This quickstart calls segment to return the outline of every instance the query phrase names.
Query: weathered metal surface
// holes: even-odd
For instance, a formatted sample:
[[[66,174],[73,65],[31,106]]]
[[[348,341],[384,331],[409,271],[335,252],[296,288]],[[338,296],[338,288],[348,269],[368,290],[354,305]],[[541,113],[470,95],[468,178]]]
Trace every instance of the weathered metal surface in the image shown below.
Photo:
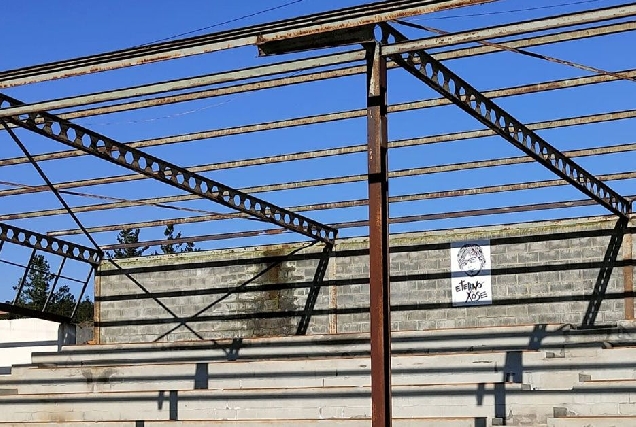
[[[33,113],[28,115],[8,117],[7,121],[72,147],[80,149],[105,160],[143,174],[180,189],[218,203],[224,206],[246,213],[255,218],[278,225],[284,228],[330,244],[335,239],[337,231],[310,219],[274,205],[270,203],[197,174],[104,136],[88,129],[47,113]],[[21,105],[21,101],[0,94],[0,105],[5,104],[12,106]],[[43,123],[37,123],[38,118]]]
[[[101,259],[101,252],[75,243],[69,242],[28,230],[7,224],[0,223],[0,240],[18,245],[69,258],[74,260],[91,264],[98,264]]]
[[[172,41],[152,44],[106,53],[11,70],[0,73],[0,89],[26,84],[110,70],[179,58],[270,41],[321,33],[344,28],[349,28],[464,6],[490,2],[494,0],[394,0],[390,2],[384,1],[275,22]]]
[[[33,262],[37,254],[37,249],[33,249],[29,258],[29,261],[24,269],[22,277],[19,282],[16,291],[12,304],[16,304],[20,301],[20,297],[27,278],[33,264]]]
[[[308,125],[363,117],[366,113],[364,109],[358,109],[314,116],[310,116],[280,121],[270,122],[220,129],[135,142],[128,144],[137,148],[154,146],[227,136],[243,133],[271,130],[287,127]],[[491,90],[484,92],[484,96],[495,97],[505,97],[598,84],[617,80],[612,75],[595,75],[575,78],[541,82],[525,85]],[[234,167],[246,166],[281,161],[286,161],[288,154],[263,158],[207,165],[210,169],[204,169],[206,164],[189,169],[194,172],[199,172],[225,167],[224,164]],[[408,102],[389,106],[388,113],[394,113],[447,105],[452,103],[444,98],[435,98],[420,101]],[[33,156],[36,161],[41,162],[85,155],[85,153],[77,150],[51,152]],[[0,167],[21,164],[28,162],[27,157],[16,157],[5,159],[0,159]],[[620,74],[630,78],[636,77],[636,70],[621,70]],[[305,152],[305,157],[316,155],[320,156],[323,151],[328,152],[328,150]],[[358,145],[358,152],[364,151],[364,145]],[[59,115],[64,118],[73,114]],[[289,157],[293,161],[299,157]],[[203,169],[193,169],[199,167]]]
[[[209,75],[205,75],[138,86],[64,98],[0,109],[0,117],[4,117],[43,111],[88,105],[92,104],[150,95],[195,88],[217,84],[252,79],[258,77],[267,77],[289,72],[296,72],[324,66],[328,66],[336,64],[344,64],[364,60],[364,51],[360,50],[351,52],[327,55],[280,63],[265,65]]]
[[[63,207],[66,212],[72,219],[76,225],[85,235],[85,236],[99,252],[99,246],[92,236],[87,231],[83,225],[67,203],[38,164],[33,158],[26,147],[17,136],[13,130],[8,127],[7,123],[4,119],[0,118],[0,123],[23,153],[27,157],[34,168],[45,183],[51,192],[53,192],[55,196]]]
[[[613,112],[564,118],[533,123],[525,125],[533,130],[541,130],[598,123],[632,118],[636,118],[636,110],[624,110]],[[481,138],[496,135],[489,129],[441,134],[424,137],[393,141],[388,142],[390,148],[410,147],[415,146]],[[240,189],[245,192],[254,193],[304,188],[322,185],[329,185],[348,182],[360,182],[367,178],[363,175],[328,178],[294,182],[247,187]],[[76,188],[144,179],[145,175],[133,174],[64,182],[54,184],[58,189],[67,190]],[[317,158],[343,154],[360,153],[366,150],[365,145],[356,145],[332,149],[278,156],[272,159],[272,162],[280,161],[287,156],[292,160],[304,158]],[[133,202],[116,202],[117,204],[105,204],[114,207],[129,207],[152,203],[162,203],[193,200],[197,197],[190,195],[182,195],[149,199],[137,204]],[[0,197],[22,194],[35,193],[49,190],[47,186],[27,186],[13,189],[0,190]],[[192,172],[198,172],[223,169],[226,165],[233,168],[237,163],[241,166],[248,166],[248,160],[196,166],[187,169]],[[391,177],[398,176],[393,174],[409,173],[407,171],[393,171]],[[410,171],[420,171],[417,167]]]
[[[240,82],[230,86],[166,96],[78,110],[60,114],[62,118],[69,119],[87,117],[159,106],[207,98],[267,89],[290,85],[361,74],[365,71],[365,66],[354,66],[332,70],[258,81],[253,83],[240,83],[241,79],[231,77],[229,72],[225,73],[228,82]],[[498,43],[497,46],[503,46],[509,48],[521,48],[582,39],[635,30],[636,26],[636,21],[626,22],[561,32],[553,34]],[[451,60],[498,52],[502,48],[485,45],[484,46],[465,48],[440,52],[433,55],[437,60]],[[391,62],[387,65],[391,69],[399,66]],[[82,156],[84,152],[64,152]],[[84,104],[81,97],[77,97],[78,102]],[[48,159],[54,153],[49,153]]]
[[[387,72],[386,61],[381,54],[381,45],[377,43],[370,47],[367,68],[367,147],[369,210],[370,334],[371,356],[371,426],[376,427],[392,426],[391,377],[391,332],[389,235],[388,221],[389,215],[388,188],[389,184],[388,169],[387,93]]]
[[[435,48],[446,45],[450,39],[456,44],[474,42],[529,32],[545,30],[589,23],[594,23],[636,15],[636,4],[628,4],[560,15],[544,18],[512,23],[458,33],[432,37],[428,39],[412,40],[402,40],[394,44],[383,46],[383,54],[388,57],[399,54],[420,50]]]
[[[30,104],[0,112],[0,117],[37,111],[83,106],[105,101],[118,101],[133,97],[156,94],[222,83],[236,83],[232,86],[192,93],[182,94],[101,107],[63,114],[63,118],[77,118],[179,102],[253,90],[258,90],[292,84],[313,81],[331,76],[340,76],[364,73],[364,66],[349,67],[337,72],[318,73],[253,83],[242,83],[243,80],[272,76],[278,74],[306,70],[319,66],[343,64],[364,60],[364,49],[354,51],[321,56],[199,76],[58,99]],[[432,55],[439,60],[445,60],[491,53],[501,49],[514,49],[626,31],[634,30],[636,23],[628,22],[581,30],[576,30],[510,42],[505,42],[489,45],[484,39],[496,37],[507,37],[542,30],[561,28],[576,24],[584,24],[596,21],[593,14],[586,12],[575,14],[567,20],[552,17],[530,21],[520,27],[513,25],[504,25],[448,34],[443,37],[438,36],[409,42],[417,48],[447,47],[470,41],[485,42],[487,49],[477,50],[473,48],[442,52]],[[614,10],[621,18],[636,15],[636,9],[615,7],[603,10],[598,21],[602,21]],[[389,68],[395,68],[397,64],[389,64]]]
[[[535,212],[548,210],[592,206],[596,205],[596,201],[588,199],[581,199],[569,201],[538,203],[469,210],[449,211],[389,218],[389,224],[401,224],[446,219],[496,215],[525,212]],[[183,237],[170,242],[177,243],[216,241],[239,237],[250,237],[284,233],[284,230],[254,230],[232,233],[223,233]],[[151,240],[136,243],[124,244],[115,244],[103,246],[102,249],[107,250],[159,245],[165,244],[165,240]],[[331,224],[338,229],[365,228],[369,226],[368,220],[356,220]],[[630,199],[636,197],[636,195],[629,195]],[[437,231],[433,229],[428,231]]]
[[[566,185],[567,181],[560,179],[550,180],[508,184],[420,193],[391,196],[388,202],[395,203],[461,197],[466,196],[524,190],[546,188]],[[234,213],[227,214],[217,214],[189,217],[170,218],[170,219],[107,225],[89,228],[90,233],[95,233],[121,230],[122,227],[129,228],[142,228],[163,226],[171,224],[188,224],[209,221],[242,218],[244,214]],[[297,206],[287,208],[296,212],[303,212],[320,210],[337,209],[367,206],[368,199],[359,199]],[[632,179],[636,179],[636,172],[623,172],[614,174],[600,175],[599,178],[606,181],[614,181]],[[82,233],[80,229],[54,230],[48,233],[53,236],[62,236]]]
[[[627,218],[631,210],[631,203],[566,156],[533,131],[506,112],[422,49],[412,52],[405,52],[406,58],[398,54],[390,57],[410,73],[441,94],[495,132],[581,191],[615,214]],[[383,25],[383,43],[389,43],[391,39],[401,42],[407,39],[400,33],[388,25]],[[418,65],[414,62],[415,57],[419,58]]]
[[[257,40],[257,45],[260,56],[285,54],[320,49],[330,48],[374,42],[375,38],[374,30],[375,24],[349,28],[339,28],[323,33],[318,38],[314,34],[288,39],[283,39],[267,41],[262,41],[261,36]]]

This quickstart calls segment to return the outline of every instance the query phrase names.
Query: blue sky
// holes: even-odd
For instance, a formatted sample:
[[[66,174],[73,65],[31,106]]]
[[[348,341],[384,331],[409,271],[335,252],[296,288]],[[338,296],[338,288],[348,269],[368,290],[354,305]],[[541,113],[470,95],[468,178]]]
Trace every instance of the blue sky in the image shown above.
[[[255,1],[232,2],[208,1],[134,1],[112,0],[108,2],[9,2],[0,18],[5,50],[0,58],[0,71],[144,44],[185,33],[200,34],[365,3],[351,0]],[[365,80],[362,75],[344,78],[76,120],[83,125],[123,142],[362,108],[365,104]],[[365,143],[366,127],[364,118],[150,148],[146,151],[185,166]],[[7,94],[31,102],[248,67],[300,56],[259,58],[253,46],[172,61],[8,89]],[[496,100],[502,106],[525,123],[635,108],[636,84],[631,80]],[[495,3],[409,19],[414,22],[451,32],[627,3],[623,1],[547,1],[502,0]],[[480,90],[485,90],[586,75],[591,73],[507,52],[450,61],[446,64]],[[205,175],[235,187],[242,187],[366,173],[366,156],[359,154],[239,169],[220,170]],[[550,179],[555,177],[536,163],[394,179],[390,185],[391,195],[397,195]],[[516,149],[499,138],[491,137],[391,150],[389,167],[394,170],[520,155]],[[557,188],[391,204],[391,217],[585,198],[573,188]],[[636,59],[627,53],[636,45],[634,33],[629,33],[536,47],[529,50],[613,71],[636,68]],[[453,106],[389,115],[389,137],[394,140],[481,129],[481,124]],[[633,142],[633,119],[544,131],[540,134],[559,149],[567,150]],[[583,208],[419,222],[392,226],[392,232],[420,230],[602,214],[602,207]],[[284,206],[366,198],[366,182],[264,193],[258,196]],[[41,163],[54,183],[130,172],[96,159],[86,157]],[[197,215],[152,207],[79,214],[84,225],[92,226]],[[97,195],[131,199],[181,194],[176,189],[148,180],[76,189]],[[437,97],[432,91],[402,70],[389,73],[389,101],[396,103]],[[56,208],[60,206],[51,193],[4,197],[1,214]],[[266,224],[235,220],[177,226],[184,236],[267,228]],[[633,152],[577,160],[596,175],[633,170]],[[68,216],[51,216],[8,222],[43,232],[76,227]],[[306,213],[311,217],[328,223],[366,219],[366,207]],[[32,185],[42,183],[29,164],[0,168],[0,180]],[[23,132],[18,133],[33,154],[65,149],[61,144]],[[202,248],[249,245],[300,238],[291,234],[282,237],[201,243]],[[0,252],[0,257],[25,264],[29,251],[12,246]],[[10,297],[8,290],[20,275],[16,268],[0,267],[10,282],[0,292],[0,301]],[[204,200],[176,205],[216,212],[226,212],[224,208]],[[4,134],[2,159],[20,155],[17,148]],[[613,188],[626,195],[636,193],[631,180],[610,183]],[[72,207],[102,202],[98,200],[65,195]],[[141,231],[143,241],[161,237],[161,227]],[[115,243],[115,233],[96,233],[99,244]],[[429,37],[431,33],[400,27],[411,38]],[[365,228],[343,230],[341,236],[365,235]],[[69,274],[79,278],[86,273],[78,266],[69,266]],[[69,236],[71,240],[88,244],[83,236]],[[60,260],[50,259],[54,269]]]

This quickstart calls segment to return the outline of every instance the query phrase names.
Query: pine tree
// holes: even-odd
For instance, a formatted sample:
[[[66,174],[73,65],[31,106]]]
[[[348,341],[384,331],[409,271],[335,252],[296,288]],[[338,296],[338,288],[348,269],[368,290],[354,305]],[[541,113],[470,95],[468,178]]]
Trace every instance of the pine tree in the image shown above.
[[[115,249],[110,256],[117,259],[136,257],[142,256],[145,251],[149,249],[149,245],[144,247],[129,247],[121,249]],[[117,239],[118,244],[125,244],[138,243],[139,239],[140,229],[139,228],[135,229],[124,229],[118,234]]]
[[[50,270],[50,265],[43,255],[36,255],[31,262],[29,269],[23,284],[21,292],[17,301],[17,305],[37,311],[41,311],[46,303],[46,311],[68,317],[72,315],[76,302],[75,297],[71,294],[69,286],[65,285],[60,285],[56,287],[47,304],[46,302],[53,284],[55,276]],[[93,319],[93,303],[87,298],[80,304],[82,321]],[[17,291],[20,286],[20,282],[12,288]],[[79,321],[80,315],[79,310],[77,318]]]
[[[195,249],[195,244],[191,242],[184,243],[167,243],[160,246],[163,254],[170,254],[188,252],[192,252],[199,251],[199,249]],[[182,236],[180,232],[175,235],[174,232],[174,224],[170,224],[165,227],[164,234],[168,242],[176,240],[181,238]]]

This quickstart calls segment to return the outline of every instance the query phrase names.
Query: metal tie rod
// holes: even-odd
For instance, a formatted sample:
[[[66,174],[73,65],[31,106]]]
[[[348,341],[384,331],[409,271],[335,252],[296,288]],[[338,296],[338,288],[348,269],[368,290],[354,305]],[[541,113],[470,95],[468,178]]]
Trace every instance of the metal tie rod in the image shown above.
[[[533,131],[513,117],[476,89],[422,49],[417,49],[400,53],[385,55],[410,73],[518,148],[607,209],[621,217],[628,218],[632,203],[617,193],[604,183],[550,144]],[[397,30],[387,24],[381,24],[383,44],[404,42],[408,39]]]
[[[245,213],[260,220],[278,225],[286,229],[326,243],[333,243],[337,234],[337,230],[295,213],[200,175],[129,146],[49,113],[43,112],[34,112],[6,118],[8,122],[62,143],[180,189],[218,203],[229,208]],[[0,93],[0,107],[7,103],[12,107],[24,105],[18,100]]]

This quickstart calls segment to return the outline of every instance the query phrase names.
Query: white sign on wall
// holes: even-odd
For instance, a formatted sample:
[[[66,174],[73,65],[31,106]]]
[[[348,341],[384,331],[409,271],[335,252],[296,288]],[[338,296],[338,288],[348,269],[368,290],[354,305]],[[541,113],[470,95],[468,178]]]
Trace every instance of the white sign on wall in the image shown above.
[[[456,242],[451,244],[450,254],[451,258],[451,272],[452,302],[453,306],[464,306],[485,305],[492,304],[491,272],[491,261],[490,240],[480,240],[478,241],[472,241]]]

